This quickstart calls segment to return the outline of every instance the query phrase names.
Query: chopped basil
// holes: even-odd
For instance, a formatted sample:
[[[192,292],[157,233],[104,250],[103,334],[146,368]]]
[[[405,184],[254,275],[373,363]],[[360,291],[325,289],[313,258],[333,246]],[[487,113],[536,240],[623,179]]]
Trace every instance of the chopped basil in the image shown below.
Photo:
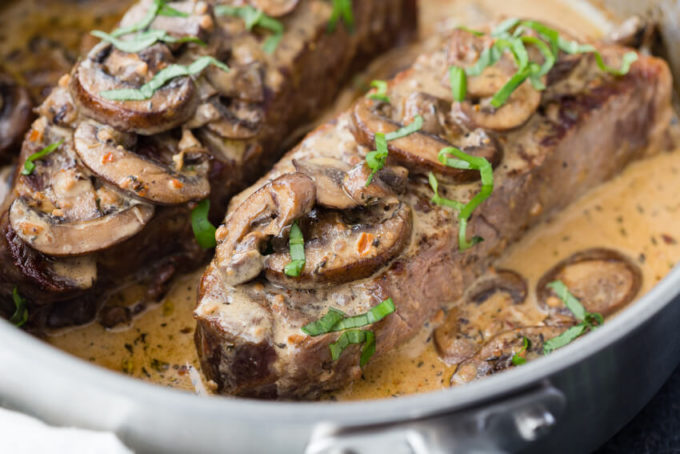
[[[216,230],[215,226],[209,221],[210,201],[206,199],[198,204],[191,212],[191,217],[192,229],[196,240],[200,247],[207,249],[214,248],[216,245],[216,237],[215,239]]]
[[[305,265],[305,259],[304,240],[302,232],[297,223],[298,222],[294,222],[291,227],[290,231],[289,240],[290,253],[292,261],[285,266],[284,271],[287,276],[294,277],[298,277]]]
[[[441,197],[438,193],[438,181],[433,173],[429,173],[429,183],[435,194],[430,201],[441,206],[446,206],[459,212],[458,216],[459,226],[459,250],[464,251],[484,240],[480,237],[474,237],[470,240],[467,240],[467,227],[468,221],[475,209],[485,201],[492,194],[494,186],[493,169],[489,161],[482,157],[478,157],[467,154],[455,147],[449,147],[442,149],[439,153],[438,158],[441,163],[454,168],[464,170],[479,170],[481,179],[481,187],[480,192],[476,195],[466,204]],[[448,157],[450,154],[455,158]]]
[[[527,361],[526,357],[524,356],[531,344],[530,340],[524,335],[522,340],[523,344],[521,348],[517,353],[513,354],[511,361],[514,366],[524,365]]]
[[[215,6],[215,12],[217,15],[238,17],[244,20],[247,30],[251,30],[256,26],[266,29],[274,33],[266,39],[263,48],[266,53],[271,54],[275,51],[283,36],[284,30],[284,25],[279,21],[263,13],[263,11],[248,5],[239,7],[224,5]]]
[[[124,52],[131,53],[137,53],[151,46],[157,42],[172,43],[183,43],[190,42],[205,46],[206,44],[198,38],[192,37],[187,37],[177,38],[170,35],[165,30],[151,30],[139,33],[130,40],[123,40],[102,31],[96,30],[91,32],[92,35],[112,44],[116,48]]]
[[[559,335],[545,342],[544,347],[544,354],[546,355],[570,343],[588,331],[593,329],[603,324],[604,319],[601,314],[588,312],[578,299],[574,295],[570,293],[566,285],[561,281],[555,281],[547,284],[563,302],[568,309],[573,313],[576,319],[581,322],[577,325],[573,326]]]
[[[387,95],[388,87],[388,82],[381,80],[373,80],[371,83],[371,87],[378,89],[374,93],[370,93],[366,96],[370,99],[387,103],[390,103],[390,99]]]
[[[167,67],[158,72],[150,81],[143,85],[138,89],[120,89],[101,92],[100,95],[106,99],[118,101],[138,101],[150,99],[154,93],[175,78],[187,76],[192,76],[200,73],[210,65],[214,65],[224,71],[229,71],[229,69],[225,64],[210,56],[204,56],[199,58],[191,64],[187,66],[174,64]]]
[[[354,344],[364,344],[361,351],[360,366],[364,367],[375,352],[376,346],[374,331],[358,329],[378,322],[395,311],[395,306],[392,298],[388,298],[372,308],[368,312],[354,316],[348,316],[340,310],[332,308],[320,319],[301,328],[303,332],[313,337],[339,331],[343,331],[337,341],[329,345],[332,360],[337,360],[348,346]]]
[[[9,321],[15,325],[15,326],[20,327],[26,323],[28,319],[28,312],[26,299],[21,296],[18,291],[18,287],[14,287],[12,294],[12,298],[15,305],[15,311]]]
[[[366,162],[368,166],[372,171],[366,182],[366,186],[370,185],[375,174],[384,167],[389,151],[387,142],[402,138],[416,132],[422,128],[423,124],[423,116],[417,115],[412,123],[393,132],[385,134],[383,133],[375,133],[375,140],[376,150],[367,153],[366,158]]]
[[[476,36],[484,36],[485,34],[484,32],[477,30],[472,29],[465,26],[459,26],[455,28],[472,34]]]
[[[133,33],[147,29],[155,19],[157,16],[180,17],[188,17],[188,14],[177,10],[167,5],[168,1],[166,0],[154,0],[151,6],[142,20],[130,26],[116,29],[111,35],[114,37],[119,37],[128,34]]]
[[[460,67],[455,66],[451,66],[449,70],[450,85],[452,90],[453,96],[454,101],[458,102],[462,102],[465,98],[467,89],[467,80],[465,71]]]
[[[39,151],[29,156],[24,163],[23,168],[20,172],[24,175],[30,175],[34,170],[36,166],[34,161],[41,159],[51,153],[57,150],[64,142],[64,140],[58,141],[60,142],[50,144]]]
[[[494,64],[498,61],[506,50],[511,51],[517,66],[517,71],[510,79],[492,98],[491,105],[495,108],[500,108],[506,103],[514,91],[528,78],[534,88],[540,91],[546,88],[540,78],[548,73],[555,63],[560,51],[571,54],[582,53],[592,53],[595,57],[598,67],[603,71],[616,76],[621,76],[627,74],[632,63],[638,59],[637,53],[633,52],[626,53],[623,57],[621,68],[612,68],[605,63],[601,55],[594,46],[566,40],[559,36],[559,32],[537,21],[522,21],[516,18],[511,18],[504,21],[491,32],[491,36],[495,39],[491,46],[483,50],[477,62],[465,70],[466,76],[479,76],[485,68]],[[525,45],[535,46],[543,56],[543,64],[531,61]],[[460,85],[454,84],[452,72],[452,88],[454,100],[462,99]],[[524,35],[529,29],[538,33],[539,37]]]
[[[342,19],[349,31],[353,31],[355,22],[354,17],[352,4],[352,0],[331,0],[332,2],[333,8],[328,25],[328,32],[330,33],[334,32],[337,27],[338,22]]]

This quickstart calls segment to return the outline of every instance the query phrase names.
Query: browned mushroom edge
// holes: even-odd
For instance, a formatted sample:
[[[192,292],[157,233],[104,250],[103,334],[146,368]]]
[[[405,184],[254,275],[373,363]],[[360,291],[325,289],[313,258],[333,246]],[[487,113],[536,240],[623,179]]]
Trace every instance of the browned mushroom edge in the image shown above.
[[[170,138],[164,142],[160,138],[148,139],[141,143],[142,139],[130,134],[121,133],[108,126],[85,120],[78,126],[74,134],[74,147],[82,162],[94,173],[110,183],[140,198],[159,204],[179,204],[206,198],[210,192],[210,186],[207,175],[209,170],[207,154],[198,141],[188,130],[184,131],[184,136],[178,143]],[[161,157],[166,157],[166,162],[160,162]],[[150,150],[139,150],[146,147]]]
[[[110,90],[130,88],[136,89],[148,81],[164,66],[173,62],[174,58],[166,46],[162,44],[157,44],[137,54],[128,54],[118,50],[108,43],[100,43],[74,69],[70,82],[70,90],[76,102],[85,115],[124,132],[134,132],[146,135],[151,135],[170,130],[186,121],[193,115],[198,103],[198,96],[193,81],[188,77],[181,77],[173,80],[155,92],[150,99],[138,101],[115,101],[104,98],[100,93]]]
[[[553,315],[560,316],[573,317],[571,313],[547,285],[556,280],[561,280],[569,289],[572,294],[581,301],[587,311],[608,316],[628,304],[637,296],[642,284],[642,275],[640,270],[634,262],[619,252],[614,250],[602,248],[595,248],[578,252],[557,264],[543,275],[537,284],[536,293],[539,306]]]

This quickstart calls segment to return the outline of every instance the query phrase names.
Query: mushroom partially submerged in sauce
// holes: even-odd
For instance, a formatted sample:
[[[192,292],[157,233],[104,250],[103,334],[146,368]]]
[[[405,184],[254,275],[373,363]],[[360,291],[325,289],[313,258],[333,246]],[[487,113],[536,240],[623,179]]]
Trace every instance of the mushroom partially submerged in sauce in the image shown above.
[[[231,285],[238,285],[257,277],[264,268],[265,257],[262,250],[271,238],[278,235],[295,220],[311,210],[316,198],[316,189],[313,180],[300,173],[284,175],[270,182],[252,194],[228,215],[224,225],[219,228],[216,236],[219,242],[216,254],[216,261],[222,271],[225,282]]]
[[[388,142],[389,159],[400,163],[412,170],[420,172],[433,171],[458,182],[470,181],[478,178],[478,172],[471,170],[462,170],[447,166],[439,161],[438,154],[444,148],[454,146],[458,147],[468,154],[485,158],[495,166],[501,161],[501,150],[494,139],[481,130],[476,130],[463,133],[457,137],[454,144],[441,137],[430,134],[423,131],[417,131],[406,136]],[[353,113],[353,131],[358,143],[368,147],[374,147],[375,133],[392,133],[405,125],[394,120],[388,115],[392,109],[388,106],[378,104],[367,98],[363,98],[356,103]],[[428,125],[435,120],[428,120]],[[411,109],[410,116],[415,113]]]
[[[596,248],[578,252],[560,262],[542,276],[537,285],[536,292],[539,305],[545,310],[557,316],[565,316],[571,318],[572,314],[548,286],[549,283],[558,280],[562,281],[573,295],[580,301],[588,312],[601,314],[607,316],[622,308],[633,300],[639,292],[642,282],[642,275],[637,265],[622,254],[613,250],[601,248]]]
[[[507,369],[513,366],[513,356],[517,354],[527,361],[543,356],[543,348],[546,341],[555,337],[562,333],[567,327],[553,326],[535,326],[516,329],[501,333],[491,339],[471,358],[461,363],[451,378],[451,385],[460,385]]]
[[[159,89],[149,99],[119,101],[106,98],[103,93],[111,90],[128,89],[138,89],[153,78],[153,76],[173,62],[174,58],[165,44],[156,44],[136,54],[125,53],[106,43],[101,43],[92,50],[88,56],[77,65],[71,78],[70,89],[76,102],[86,115],[122,131],[150,135],[170,130],[189,119],[193,114],[198,102],[197,90],[191,78],[186,76],[175,78]]]
[[[143,199],[162,204],[178,204],[206,198],[210,191],[210,185],[207,177],[209,165],[206,152],[188,129],[183,132],[183,138],[178,142],[168,137],[141,138],[131,134],[122,133],[108,126],[91,121],[83,121],[74,132],[75,149],[83,163],[93,172],[110,183]]]
[[[32,116],[32,104],[27,90],[21,86],[11,77],[4,73],[0,72],[0,157],[3,157],[18,148],[25,133],[28,130]]]
[[[435,329],[433,335],[435,346],[440,357],[450,364],[456,364],[474,355],[485,341],[501,332],[532,321],[517,307],[525,302],[527,295],[527,282],[521,275],[509,270],[498,270],[493,273],[489,273],[474,284],[466,293],[464,300],[458,305],[450,309],[444,322]]]

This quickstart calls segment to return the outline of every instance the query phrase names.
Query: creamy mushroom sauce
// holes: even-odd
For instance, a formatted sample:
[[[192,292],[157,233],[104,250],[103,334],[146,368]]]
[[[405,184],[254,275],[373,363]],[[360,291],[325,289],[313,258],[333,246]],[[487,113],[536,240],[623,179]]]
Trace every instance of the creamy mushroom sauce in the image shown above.
[[[680,193],[680,149],[633,164],[614,180],[599,187],[546,223],[536,228],[508,251],[498,266],[516,271],[528,280],[529,295],[524,304],[510,305],[505,294],[496,294],[483,306],[492,311],[514,311],[513,318],[526,321],[526,325],[539,324],[547,315],[536,306],[534,291],[537,280],[556,263],[578,251],[594,247],[608,247],[619,251],[636,260],[643,274],[642,294],[652,288],[680,259],[680,204],[674,195]],[[171,291],[161,303],[150,306],[143,304],[143,289],[133,285],[114,296],[111,303],[147,308],[133,320],[132,326],[107,330],[97,323],[52,334],[47,340],[53,345],[98,365],[162,385],[200,392],[204,389],[197,372],[198,362],[193,341],[194,324],[192,311],[196,302],[197,286],[203,269],[176,281]],[[431,340],[432,328],[444,318],[442,312],[426,326],[420,336],[401,348],[370,363],[366,368],[362,379],[328,398],[342,400],[380,398],[446,388],[455,369],[439,359]],[[530,0],[503,1],[499,0],[466,1],[422,0],[422,36],[429,36],[434,30],[450,28],[461,23],[474,25],[498,14],[521,15],[558,23],[569,31],[592,37],[600,36],[608,27],[607,17],[591,9],[586,3]],[[339,101],[338,109],[346,108],[349,93]],[[436,21],[443,16],[455,18],[443,23]]]

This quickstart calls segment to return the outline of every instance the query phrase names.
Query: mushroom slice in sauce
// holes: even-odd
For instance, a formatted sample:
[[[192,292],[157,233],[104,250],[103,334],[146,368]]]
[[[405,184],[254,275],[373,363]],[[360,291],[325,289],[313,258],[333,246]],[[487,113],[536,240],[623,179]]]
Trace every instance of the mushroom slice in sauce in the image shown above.
[[[449,311],[443,323],[434,330],[434,342],[438,353],[448,364],[456,364],[474,355],[485,341],[500,332],[533,322],[518,307],[525,302],[527,295],[527,282],[521,275],[509,270],[497,270],[477,281],[467,292],[462,302]]]
[[[32,115],[32,105],[28,91],[7,74],[0,73],[0,155],[12,152],[14,148],[18,147],[25,133],[29,128]]]
[[[390,160],[396,161],[413,170],[421,172],[432,171],[459,182],[468,181],[478,178],[478,172],[469,170],[461,170],[446,166],[438,160],[438,153],[443,147],[458,146],[465,152],[474,156],[484,157],[496,166],[500,160],[501,153],[497,143],[483,131],[479,130],[470,133],[462,137],[460,143],[453,144],[439,137],[419,131],[398,139],[388,142]],[[375,134],[380,132],[387,134],[398,130],[402,125],[394,121],[380,111],[381,106],[368,98],[363,98],[356,103],[353,114],[354,134],[359,143],[368,147],[374,147]]]
[[[354,208],[360,205],[357,201],[350,196],[345,189],[344,184],[347,173],[350,169],[349,165],[337,159],[320,157],[302,161],[297,160],[293,160],[293,164],[297,171],[306,175],[313,179],[316,185],[316,198],[317,204],[327,208],[343,210]]]
[[[125,53],[106,43],[102,43],[94,48],[87,57],[77,65],[71,78],[70,89],[77,103],[86,115],[122,131],[150,135],[169,130],[188,120],[193,114],[198,102],[198,98],[194,83],[189,77],[176,78],[155,92],[150,99],[144,100],[117,101],[107,99],[100,94],[105,91],[120,89],[138,89],[174,59],[166,45],[158,44],[150,47],[137,54]]]
[[[279,283],[288,288],[310,288],[321,285],[336,285],[368,277],[401,252],[408,242],[412,228],[411,209],[395,197],[391,197],[378,204],[343,212],[331,211],[314,213],[300,222],[305,240],[305,266],[299,277],[289,277],[284,272],[284,268],[291,261],[289,251],[277,252],[266,257],[266,276],[269,281]]]
[[[165,143],[158,138],[140,140],[135,135],[122,133],[108,126],[89,121],[80,123],[74,134],[75,148],[83,163],[93,172],[107,181],[141,198],[162,204],[178,204],[206,198],[210,191],[207,156],[200,144],[187,129],[184,133],[184,137],[179,144]],[[170,157],[166,157],[166,163],[160,162],[164,154],[179,158],[174,163]],[[186,162],[190,156],[197,156],[197,161],[188,166]],[[188,150],[181,150],[182,143],[187,143]],[[132,150],[137,147],[137,152]]]
[[[208,115],[213,120],[206,124],[206,128],[224,138],[243,140],[255,137],[258,133],[263,116],[262,108],[257,105],[248,103],[234,99],[220,98],[219,100],[215,99],[201,107],[208,110]]]
[[[251,5],[268,15],[274,17],[279,17],[287,14],[293,11],[298,4],[300,0],[250,0]]]
[[[497,335],[486,343],[476,355],[460,364],[451,378],[451,385],[460,385],[504,370],[513,366],[512,357],[523,349],[525,337],[529,340],[529,346],[522,355],[528,361],[543,356],[543,348],[545,341],[555,337],[562,333],[567,328],[564,326],[534,326],[510,330]]]
[[[490,103],[491,99],[512,77],[516,73],[517,69],[514,61],[508,52],[504,52],[499,61],[483,70],[479,76],[469,76],[467,80],[467,99],[459,103],[455,101],[452,105],[452,116],[473,128],[481,128],[498,131],[503,131],[519,127],[527,121],[540,105],[541,93],[533,88],[528,79],[515,90],[505,104],[498,108],[494,108]],[[447,57],[449,65],[468,68],[474,65],[480,57],[483,50],[493,44],[488,36],[478,36],[462,30],[457,30],[452,35]],[[448,86],[449,82],[447,77],[444,82]]]
[[[9,216],[12,228],[22,240],[35,249],[45,254],[56,256],[65,256],[80,255],[102,250],[121,242],[137,233],[146,225],[153,215],[154,210],[152,205],[134,205],[118,212],[93,219],[76,222],[63,223],[58,218],[46,213],[42,213],[28,205],[24,199],[18,198],[11,204]]]
[[[556,280],[560,280],[568,287],[570,292],[581,302],[588,312],[601,314],[606,317],[630,303],[637,295],[642,285],[642,274],[636,264],[622,254],[613,250],[601,248],[596,248],[578,252],[560,262],[542,276],[538,283],[536,291],[539,305],[546,310],[556,315],[572,317],[571,313],[547,285]]]
[[[216,262],[222,271],[225,282],[230,285],[237,285],[248,281],[258,276],[263,269],[265,258],[262,254],[262,249],[271,238],[278,235],[295,220],[312,210],[316,197],[316,189],[314,181],[306,175],[298,173],[284,175],[268,183],[252,194],[228,215],[224,225],[219,228],[216,237],[220,243],[216,252]]]

